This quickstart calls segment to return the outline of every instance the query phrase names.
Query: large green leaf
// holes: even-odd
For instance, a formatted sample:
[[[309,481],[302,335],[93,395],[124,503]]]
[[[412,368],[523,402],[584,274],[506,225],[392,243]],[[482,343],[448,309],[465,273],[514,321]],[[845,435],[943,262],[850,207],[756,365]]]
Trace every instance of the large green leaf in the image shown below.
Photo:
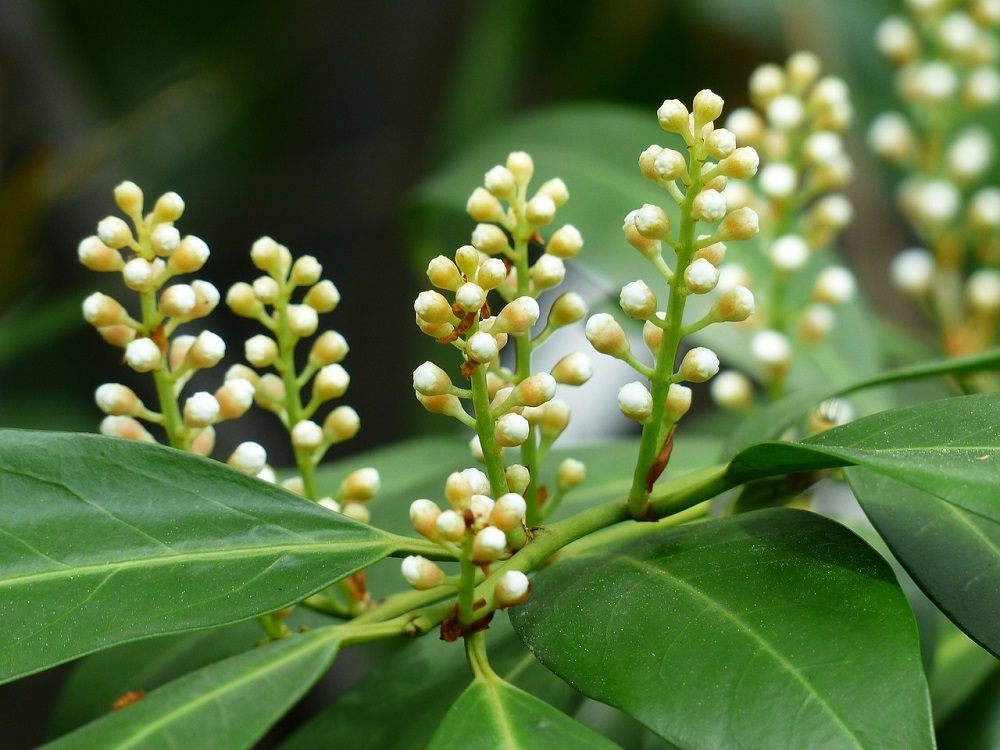
[[[362,681],[325,710],[281,746],[281,750],[313,750],[319,747],[349,747],[353,750],[424,750],[445,715],[468,683],[470,672],[462,643],[444,643],[431,635],[407,645],[376,668]],[[583,700],[579,693],[540,664],[526,649],[511,629],[505,615],[500,614],[493,620],[488,634],[491,665],[502,678],[562,711],[573,712]]]
[[[157,446],[99,436],[0,430],[0,611],[5,612],[5,627],[0,639],[0,681],[9,680],[102,648],[148,636],[228,624],[282,608],[395,551],[404,540],[313,505],[276,486],[242,475],[218,463]]]
[[[137,702],[109,714],[45,746],[45,750],[175,750],[240,750],[250,747],[327,669],[340,645],[337,627],[330,627],[267,644],[188,674],[146,695]]]
[[[583,750],[611,750],[619,746],[537,698],[501,680],[475,679],[454,704],[428,746],[429,750],[549,750],[553,748],[579,748]]]
[[[930,710],[913,617],[888,565],[877,553],[841,525],[808,512],[777,509],[663,531],[622,547],[598,549],[558,562],[536,574],[529,602],[511,611],[512,622],[528,646],[544,664],[589,696],[620,708],[684,749],[733,747],[814,748],[932,747]]]

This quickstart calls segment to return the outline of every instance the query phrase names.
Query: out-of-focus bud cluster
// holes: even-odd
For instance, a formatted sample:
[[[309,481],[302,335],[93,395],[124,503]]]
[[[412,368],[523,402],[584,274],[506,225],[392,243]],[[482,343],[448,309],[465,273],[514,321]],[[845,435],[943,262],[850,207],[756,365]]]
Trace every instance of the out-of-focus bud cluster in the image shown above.
[[[447,505],[443,508],[431,499],[417,499],[410,505],[410,520],[415,530],[424,537],[441,545],[447,552],[457,554],[463,549],[471,550],[471,563],[477,566],[487,566],[510,557],[524,542],[527,504],[519,491],[512,491],[495,498],[491,496],[490,481],[480,469],[471,468],[450,474],[445,483],[444,494]],[[420,591],[445,583],[445,572],[431,561],[419,556],[410,556],[402,562],[402,574],[409,584]],[[527,598],[530,587],[524,574],[511,572],[501,577],[494,592],[498,608],[518,605]]]
[[[135,371],[153,373],[162,401],[164,392],[170,394],[169,403],[159,403],[159,411],[147,408],[133,391],[124,385],[109,383],[99,387],[95,395],[98,406],[107,416],[101,426],[101,433],[153,442],[153,435],[137,420],[142,420],[162,426],[171,445],[207,456],[214,449],[214,424],[243,415],[252,404],[253,384],[241,378],[229,378],[216,392],[200,391],[179,402],[182,390],[195,372],[218,365],[226,353],[226,344],[219,335],[205,329],[196,335],[177,333],[178,327],[209,315],[221,299],[217,288],[206,280],[175,281],[176,277],[200,271],[210,255],[206,242],[193,235],[182,236],[174,223],[183,215],[184,201],[173,191],[158,197],[151,211],[144,214],[144,195],[137,185],[126,180],[114,189],[115,202],[130,221],[112,215],[98,222],[96,234],[84,239],[78,247],[78,259],[93,271],[120,273],[124,285],[140,297],[138,318],[132,316],[118,299],[94,292],[83,301],[83,316],[110,343],[124,350],[124,362]]]
[[[869,127],[868,140],[872,151],[901,169],[904,175],[896,194],[900,208],[923,245],[900,252],[892,264],[891,279],[901,291],[917,300],[940,328],[945,353],[957,356],[982,350],[995,344],[1000,316],[1000,188],[981,183],[994,158],[996,145],[988,130],[968,122],[1000,104],[1000,71],[998,67],[1000,8],[993,0],[953,2],[906,2],[906,14],[889,16],[878,27],[875,44],[896,70],[896,84],[903,109],[880,114]]]
[[[805,344],[817,344],[826,338],[836,322],[835,308],[854,297],[856,283],[850,271],[839,264],[816,270],[807,300],[789,293],[789,287],[803,283],[801,275],[817,251],[829,246],[852,219],[852,206],[841,191],[853,174],[853,166],[843,144],[843,133],[851,123],[853,111],[846,84],[838,77],[822,74],[820,62],[811,52],[798,52],[791,55],[784,66],[769,63],[756,68],[748,82],[752,106],[734,110],[725,122],[740,144],[756,148],[762,162],[751,190],[742,185],[730,185],[726,192],[732,202],[753,207],[760,217],[760,247],[769,262],[770,277],[751,280],[742,264],[726,264],[722,269],[724,289],[736,283],[752,286],[757,298],[756,314],[749,325],[765,334],[762,346],[751,347],[770,393],[777,393],[790,367],[792,337]],[[722,384],[711,389],[716,402],[727,408],[742,409],[753,399],[748,381],[737,381],[741,376],[732,372]],[[780,340],[780,349],[765,344]]]
[[[723,278],[720,267],[726,254],[726,243],[752,238],[759,231],[758,214],[743,201],[733,202],[734,186],[756,174],[760,158],[753,146],[738,146],[735,132],[715,125],[723,110],[722,98],[706,88],[695,96],[691,109],[678,100],[666,100],[656,113],[663,129],[682,136],[686,151],[652,145],[639,156],[639,169],[646,178],[665,188],[681,209],[679,226],[673,226],[667,210],[649,203],[627,214],[623,229],[627,241],[654,266],[670,287],[664,300],[642,279],[623,286],[618,301],[626,316],[643,322],[643,339],[657,365],[651,368],[636,357],[624,329],[612,315],[603,313],[592,316],[586,326],[586,336],[597,351],[622,360],[652,382],[651,387],[638,380],[620,388],[617,401],[621,412],[661,437],[688,411],[693,391],[680,382],[702,383],[711,379],[719,370],[719,360],[711,350],[700,346],[689,350],[675,371],[678,348],[683,337],[712,323],[745,321],[756,309],[753,294],[744,286],[736,284],[720,289]],[[715,292],[715,301],[704,319],[687,327],[682,325],[684,299],[691,295],[707,295]],[[664,257],[664,246],[670,249],[673,263]]]
[[[252,262],[263,274],[251,283],[238,282],[229,289],[225,302],[235,314],[257,320],[267,331],[246,339],[243,353],[250,366],[238,365],[230,369],[228,376],[244,378],[254,385],[253,397],[259,406],[276,414],[288,431],[301,476],[285,481],[288,488],[358,520],[368,521],[368,508],[363,505],[379,488],[378,474],[372,469],[362,469],[354,473],[366,480],[347,481],[333,497],[321,497],[313,482],[314,469],[331,446],[353,438],[360,428],[360,418],[351,406],[341,405],[328,411],[322,420],[317,415],[328,403],[344,396],[350,384],[350,375],[342,364],[350,348],[342,334],[329,328],[318,335],[321,314],[332,312],[340,303],[340,294],[333,282],[323,277],[323,267],[316,258],[307,254],[294,259],[289,249],[267,236],[255,241],[250,252]],[[298,372],[295,354],[299,342],[312,338],[306,365]]]
[[[542,331],[534,331],[542,312],[537,298],[561,284],[566,272],[564,261],[579,254],[584,240],[573,225],[561,225],[544,240],[542,232],[555,222],[557,210],[567,202],[570,194],[561,179],[550,179],[532,193],[528,189],[534,170],[533,160],[526,152],[512,152],[504,165],[497,165],[485,173],[483,186],[474,189],[465,210],[477,223],[469,244],[458,248],[453,257],[437,256],[428,263],[427,276],[434,288],[421,292],[413,303],[418,327],[427,335],[460,351],[462,384],[457,386],[445,369],[428,360],[413,372],[413,386],[418,399],[428,411],[452,416],[478,432],[472,443],[473,454],[482,461],[498,455],[505,448],[521,447],[524,456],[540,458],[569,422],[569,406],[555,397],[557,385],[580,386],[590,378],[592,370],[587,356],[577,352],[560,359],[550,372],[532,373],[531,355],[554,331],[582,320],[588,309],[582,297],[570,291],[553,299]],[[462,406],[462,399],[476,402],[476,388],[483,392],[474,417]],[[531,499],[538,499],[537,488],[528,479],[522,488]],[[512,364],[501,363],[504,350],[514,341]],[[543,251],[533,263],[529,260],[529,245],[541,247]],[[538,465],[530,465],[527,471],[537,473]],[[480,407],[489,402],[488,414]]]

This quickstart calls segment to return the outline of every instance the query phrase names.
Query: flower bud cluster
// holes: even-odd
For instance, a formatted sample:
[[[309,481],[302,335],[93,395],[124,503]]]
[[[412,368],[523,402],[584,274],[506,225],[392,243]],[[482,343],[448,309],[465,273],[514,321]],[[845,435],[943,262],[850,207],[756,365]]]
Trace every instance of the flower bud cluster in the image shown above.
[[[315,257],[308,255],[293,258],[291,251],[270,237],[262,237],[253,244],[250,254],[253,264],[263,273],[251,283],[237,282],[226,294],[226,304],[238,315],[256,320],[267,330],[244,341],[244,357],[251,367],[241,366],[237,369],[253,383],[255,401],[261,407],[276,414],[288,431],[301,476],[292,482],[292,488],[312,499],[362,521],[368,521],[368,510],[363,504],[371,495],[365,492],[353,493],[342,488],[334,498],[321,498],[314,482],[315,467],[332,445],[354,438],[360,427],[360,420],[353,407],[341,405],[329,411],[322,420],[317,418],[321,407],[344,396],[350,384],[350,376],[342,363],[349,351],[348,343],[339,332],[328,328],[318,335],[321,314],[332,312],[340,303],[340,294],[333,282],[323,277],[323,267]],[[295,351],[301,341],[312,338],[305,366],[297,371]],[[376,490],[379,481],[373,469],[363,469]]]
[[[548,180],[533,192],[528,188],[535,169],[529,154],[513,151],[504,163],[485,172],[483,185],[473,190],[465,210],[477,223],[469,244],[458,248],[453,257],[439,255],[429,262],[426,275],[434,288],[421,292],[413,303],[418,327],[427,335],[458,350],[462,357],[461,374],[463,382],[457,385],[445,369],[428,360],[412,373],[415,395],[427,410],[452,416],[478,432],[471,445],[476,458],[495,465],[491,475],[499,479],[503,448],[521,447],[529,477],[524,486],[534,514],[538,510],[537,489],[529,478],[538,472],[537,459],[565,428],[569,418],[568,404],[555,398],[557,384],[580,386],[588,380],[592,372],[589,360],[582,352],[567,355],[548,373],[531,371],[531,353],[557,330],[584,319],[588,309],[579,294],[567,291],[552,302],[542,330],[535,328],[541,315],[538,297],[561,284],[566,274],[565,261],[578,255],[584,243],[579,231],[570,224],[559,226],[545,242],[542,232],[555,222],[556,212],[570,198],[565,184],[558,178]],[[543,248],[533,264],[528,257],[529,245]],[[468,414],[461,400],[473,401],[475,416]],[[513,342],[513,352],[503,352]]]
[[[464,552],[471,564],[484,567],[507,558],[515,551],[509,542],[510,538],[523,538],[527,505],[524,497],[516,492],[509,492],[494,498],[490,496],[490,481],[480,469],[471,468],[450,474],[445,483],[444,494],[447,504],[445,508],[430,499],[416,499],[410,506],[410,520],[415,530],[424,537],[441,545],[445,551],[461,556]],[[401,567],[403,576],[410,585],[419,590],[433,588],[445,582],[444,570],[422,556],[411,556],[404,560]],[[510,572],[501,577],[494,592],[498,607],[515,606],[527,598],[531,586],[522,572]]]
[[[221,296],[214,285],[201,279],[169,284],[175,277],[200,271],[210,255],[207,243],[193,235],[182,236],[174,223],[183,215],[184,201],[175,193],[160,195],[150,212],[144,214],[144,195],[138,186],[126,180],[114,189],[115,202],[130,221],[112,215],[98,222],[96,234],[84,239],[78,247],[78,259],[91,270],[120,273],[125,287],[139,295],[139,320],[131,316],[122,302],[102,293],[93,293],[83,301],[83,318],[96,328],[106,341],[124,350],[124,362],[136,372],[151,373],[158,384],[157,393],[173,393],[170,403],[159,403],[159,411],[148,408],[130,388],[113,382],[101,386],[94,395],[98,406],[108,416],[101,425],[102,433],[150,441],[153,437],[137,420],[143,420],[164,427],[171,445],[206,455],[214,449],[214,424],[243,415],[252,404],[252,384],[242,379],[229,380],[215,392],[199,391],[179,401],[183,389],[195,372],[216,366],[226,354],[226,343],[220,336],[206,329],[196,335],[176,333],[179,326],[209,315],[218,304]]]
[[[995,186],[980,186],[993,162],[996,146],[990,132],[980,126],[963,124],[1000,104],[997,32],[1000,20],[993,3],[971,0],[929,10],[916,2],[908,5],[907,14],[887,17],[877,29],[876,45],[896,70],[896,82],[903,109],[878,115],[869,128],[868,141],[872,151],[900,168],[904,175],[897,192],[898,205],[923,246],[902,251],[892,263],[891,278],[900,290],[916,299],[941,328],[943,347],[951,355],[967,354],[993,346],[997,338],[1000,300],[988,296],[1000,253],[1000,192]]]
[[[652,145],[639,156],[639,168],[644,177],[665,188],[681,209],[678,222],[661,206],[648,203],[626,215],[623,230],[627,241],[655,267],[669,286],[666,297],[661,297],[641,278],[622,287],[618,304],[626,316],[643,322],[643,339],[657,364],[651,368],[635,355],[625,330],[613,316],[603,312],[588,319],[585,335],[596,350],[626,362],[652,383],[637,381],[622,386],[618,393],[618,406],[625,416],[640,423],[659,439],[667,434],[662,425],[673,426],[690,409],[692,390],[681,382],[702,383],[711,379],[719,369],[719,359],[706,347],[691,348],[674,369],[681,338],[713,323],[744,321],[754,313],[754,296],[744,285],[720,289],[722,263],[729,243],[749,239],[759,232],[758,214],[751,206],[729,200],[739,183],[755,176],[760,161],[754,146],[738,145],[736,132],[715,125],[723,110],[723,99],[706,88],[695,96],[690,109],[678,100],[666,100],[656,113],[660,124],[667,131],[682,136],[684,149]],[[693,326],[683,326],[683,299],[693,295],[715,294],[715,300],[707,315]],[[674,263],[666,261],[664,247],[673,250]],[[699,223],[707,225],[700,234],[697,230]],[[678,298],[682,305],[670,304]]]

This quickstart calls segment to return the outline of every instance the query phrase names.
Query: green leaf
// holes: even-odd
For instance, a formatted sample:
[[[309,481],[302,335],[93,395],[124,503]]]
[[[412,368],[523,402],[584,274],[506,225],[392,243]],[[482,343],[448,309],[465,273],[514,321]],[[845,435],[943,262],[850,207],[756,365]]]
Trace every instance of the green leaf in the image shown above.
[[[843,526],[811,513],[778,508],[664,531],[621,547],[600,548],[559,562],[535,574],[530,600],[510,612],[513,624],[530,649],[546,665],[590,697],[623,709],[668,741],[686,749],[739,747],[804,748],[932,747],[930,711],[913,616],[885,560]]]
[[[349,747],[353,750],[424,750],[444,716],[461,694],[471,675],[462,643],[445,643],[431,635],[407,645],[381,664],[360,682],[283,744],[279,750],[313,750],[319,747]],[[540,664],[526,649],[511,629],[505,615],[499,613],[491,623],[488,638],[491,665],[501,677],[563,711],[573,712],[583,699],[579,693]]]
[[[336,628],[331,627],[273,642],[193,672],[150,693],[136,702],[44,746],[44,750],[150,750],[183,748],[187,750],[239,750],[250,747],[328,668],[338,650],[339,638]]]
[[[501,680],[475,679],[454,704],[428,746],[429,750],[549,750],[553,748],[571,748],[609,750],[619,746],[537,698]]]
[[[394,552],[404,540],[311,504],[281,488],[241,474],[219,463],[158,446],[98,436],[4,430],[0,431],[0,611],[5,612],[5,627],[0,639],[0,681],[6,681],[112,645],[150,636],[229,624],[280,609]]]

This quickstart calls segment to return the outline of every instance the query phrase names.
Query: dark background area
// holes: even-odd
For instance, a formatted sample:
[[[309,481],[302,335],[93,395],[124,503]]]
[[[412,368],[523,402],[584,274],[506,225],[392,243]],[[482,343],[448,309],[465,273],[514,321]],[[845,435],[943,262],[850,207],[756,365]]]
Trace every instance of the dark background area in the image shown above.
[[[120,355],[79,319],[79,302],[94,289],[119,294],[118,279],[90,273],[76,262],[75,247],[103,216],[117,212],[110,191],[123,178],[138,182],[151,202],[167,189],[181,193],[188,206],[178,228],[206,239],[214,252],[204,275],[220,288],[257,275],[246,254],[255,238],[268,233],[298,254],[316,254],[344,295],[340,308],[326,319],[350,341],[351,403],[363,417],[363,431],[340,455],[412,434],[411,372],[419,358],[411,298],[422,287],[402,221],[408,192],[482,133],[503,127],[505,119],[557,102],[596,100],[635,105],[652,112],[665,97],[687,100],[706,85],[726,97],[728,108],[745,103],[746,77],[762,61],[782,62],[793,49],[811,48],[822,56],[827,70],[846,77],[857,95],[858,119],[851,146],[858,151],[866,121],[883,107],[891,86],[890,73],[871,48],[873,25],[894,6],[887,0],[675,0],[478,1],[390,0],[374,3],[245,1],[140,3],[123,0],[5,0],[0,6],[0,426],[92,431],[101,418],[92,401],[96,385],[116,378],[141,391],[142,379],[120,365]],[[858,220],[843,245],[866,285],[883,285],[887,257],[907,240],[881,188],[889,177],[866,162],[852,188]],[[40,741],[57,671],[0,689],[1,748],[31,747]],[[227,365],[240,360],[245,330],[222,307],[207,323],[230,343]],[[242,437],[220,429],[220,455]],[[894,304],[894,295],[874,294],[881,309]],[[263,428],[274,428],[268,414],[256,415]]]

